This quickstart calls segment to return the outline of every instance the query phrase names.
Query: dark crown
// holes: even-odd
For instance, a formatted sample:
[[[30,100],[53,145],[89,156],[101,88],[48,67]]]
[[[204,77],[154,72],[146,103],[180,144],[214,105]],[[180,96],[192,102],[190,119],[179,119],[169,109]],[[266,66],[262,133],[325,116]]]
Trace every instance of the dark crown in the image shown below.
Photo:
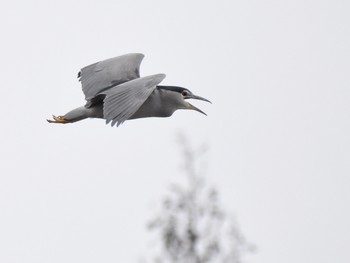
[[[160,89],[172,91],[176,92],[181,93],[184,91],[188,91],[188,89],[182,87],[174,86],[164,86],[158,85],[157,87]]]

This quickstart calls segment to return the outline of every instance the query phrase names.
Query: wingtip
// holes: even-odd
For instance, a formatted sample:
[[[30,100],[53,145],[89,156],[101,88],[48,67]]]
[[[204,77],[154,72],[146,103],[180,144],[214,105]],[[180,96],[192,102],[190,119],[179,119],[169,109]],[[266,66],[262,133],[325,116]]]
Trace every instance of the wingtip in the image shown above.
[[[159,83],[165,79],[166,78],[166,74],[164,73],[159,73],[154,75],[152,75],[158,79],[158,81],[157,79],[158,83]]]
[[[127,56],[131,57],[132,56],[137,57],[141,60],[139,61],[144,60],[142,59],[146,56],[142,53],[141,53],[135,52],[137,53],[130,53],[123,55],[120,56]]]

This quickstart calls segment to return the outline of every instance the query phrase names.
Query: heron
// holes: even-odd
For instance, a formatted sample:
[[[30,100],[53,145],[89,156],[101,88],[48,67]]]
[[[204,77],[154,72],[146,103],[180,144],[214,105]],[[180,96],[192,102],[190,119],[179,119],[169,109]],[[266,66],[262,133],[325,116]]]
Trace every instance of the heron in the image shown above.
[[[167,86],[159,85],[165,78],[166,74],[158,74],[141,77],[139,71],[144,55],[140,53],[130,53],[105,60],[89,65],[81,69],[78,74],[78,78],[82,85],[82,90],[85,96],[86,101],[85,105],[72,110],[62,116],[53,116],[52,120],[46,120],[50,123],[59,123],[61,124],[72,123],[89,118],[98,118],[105,119],[107,124],[111,123],[112,128],[115,124],[118,126],[127,120],[151,117],[169,117],[178,109],[194,110],[206,115],[204,112],[186,101],[188,99],[193,99],[205,101],[211,103],[210,101],[204,98],[193,94],[189,89],[177,86]]]

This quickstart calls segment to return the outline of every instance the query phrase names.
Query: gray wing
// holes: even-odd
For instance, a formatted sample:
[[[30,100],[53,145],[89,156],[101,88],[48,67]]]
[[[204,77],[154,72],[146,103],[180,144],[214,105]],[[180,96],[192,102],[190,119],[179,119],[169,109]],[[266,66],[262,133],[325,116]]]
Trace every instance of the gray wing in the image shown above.
[[[85,99],[89,101],[95,97],[99,93],[105,90],[114,86],[134,79],[139,78],[139,68],[144,55],[137,53],[132,53],[124,55],[101,61],[85,67],[78,73],[78,77],[82,84],[82,89],[85,95]]]
[[[159,83],[165,78],[165,74],[157,74],[145,77],[144,77],[127,82],[101,93],[106,95],[104,102],[104,106],[103,110],[105,119],[107,124],[112,121],[112,126],[114,126],[116,122],[118,126],[128,119],[138,110],[151,94]]]

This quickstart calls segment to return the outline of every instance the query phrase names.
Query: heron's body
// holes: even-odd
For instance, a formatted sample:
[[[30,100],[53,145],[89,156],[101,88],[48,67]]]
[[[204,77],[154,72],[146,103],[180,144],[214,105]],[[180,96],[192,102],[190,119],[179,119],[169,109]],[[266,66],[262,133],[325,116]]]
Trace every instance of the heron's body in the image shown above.
[[[171,91],[157,87],[151,94],[147,99],[141,106],[129,119],[133,119],[149,117],[169,117],[177,110],[176,106],[180,100],[179,96],[175,96],[171,94]],[[84,106],[77,108],[71,111],[64,115],[64,118],[73,122],[79,121],[88,118],[97,118],[104,119],[103,110],[103,100],[88,107]]]
[[[82,69],[78,76],[82,82],[83,89],[87,103],[83,106],[75,109],[62,116],[53,116],[54,120],[48,120],[49,122],[58,123],[71,123],[88,118],[97,118],[106,119],[107,123],[112,121],[112,127],[116,122],[118,126],[126,120],[149,117],[170,117],[177,109],[189,109],[196,110],[204,114],[202,111],[185,101],[184,99],[194,98],[209,101],[193,94],[189,90],[181,87],[171,86],[162,86],[158,85],[165,77],[164,73],[141,78],[139,76],[139,67],[143,57],[143,54],[128,54],[126,55],[114,58],[93,64]]]

